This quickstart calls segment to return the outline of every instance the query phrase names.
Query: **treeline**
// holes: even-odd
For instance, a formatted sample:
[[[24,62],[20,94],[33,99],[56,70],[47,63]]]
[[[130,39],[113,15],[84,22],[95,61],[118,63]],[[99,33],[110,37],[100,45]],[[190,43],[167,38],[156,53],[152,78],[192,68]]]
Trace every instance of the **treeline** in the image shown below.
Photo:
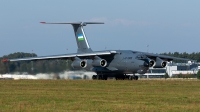
[[[22,73],[26,72],[30,74],[45,73],[58,73],[63,71],[70,70],[72,69],[71,65],[71,61],[69,60],[42,60],[38,61],[25,61],[9,62],[3,63],[1,60],[0,65],[0,74],[11,73],[19,72]],[[0,58],[0,60],[4,59],[5,58],[11,59],[14,58],[21,58],[30,57],[34,57],[38,56],[34,53],[29,53],[17,52],[12,54],[6,55]]]
[[[195,54],[195,52],[191,53],[190,54],[185,52],[183,53],[176,52],[172,53],[170,52],[168,53],[161,53],[162,55],[175,56],[173,57],[185,58],[195,60],[198,62],[200,62],[200,52],[196,52]],[[176,60],[176,62],[183,62],[185,61]]]
[[[0,74],[10,73],[19,72],[21,73],[26,72],[30,74],[45,73],[57,73],[62,72],[68,70],[73,70],[73,68],[71,66],[71,60],[42,60],[38,61],[27,61],[9,62],[6,63],[0,62]],[[172,53],[171,52],[167,53],[162,53],[162,55],[174,56],[175,57],[186,58],[194,60],[197,60],[197,62],[200,62],[200,52],[195,53],[191,53],[191,54],[185,52],[183,53],[176,52]],[[17,58],[34,57],[38,56],[34,53],[28,53],[18,52],[12,54],[6,55],[0,58],[0,60],[4,59],[5,58],[10,58],[8,59]],[[178,62],[177,60],[176,62]],[[183,62],[185,62],[184,60]]]

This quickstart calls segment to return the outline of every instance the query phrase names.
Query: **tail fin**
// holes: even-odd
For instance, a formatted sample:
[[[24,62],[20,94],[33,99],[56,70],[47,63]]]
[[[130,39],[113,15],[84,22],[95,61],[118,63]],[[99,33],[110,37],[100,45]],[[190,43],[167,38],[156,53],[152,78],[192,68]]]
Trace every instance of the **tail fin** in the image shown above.
[[[84,31],[83,26],[86,26],[88,24],[105,24],[101,22],[77,22],[61,23],[50,23],[42,22],[40,23],[47,24],[71,24],[73,27],[75,35],[78,48],[77,52],[79,53],[83,53],[92,52],[92,49],[90,47],[85,34]]]

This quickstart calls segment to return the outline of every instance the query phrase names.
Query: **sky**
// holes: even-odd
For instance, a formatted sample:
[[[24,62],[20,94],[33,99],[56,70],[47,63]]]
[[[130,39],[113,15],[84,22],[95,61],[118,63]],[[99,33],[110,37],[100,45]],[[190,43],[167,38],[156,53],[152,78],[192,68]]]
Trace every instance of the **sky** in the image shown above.
[[[125,0],[60,0],[0,0],[0,57],[12,53],[18,52],[35,53],[39,56],[54,55],[73,53],[77,53],[77,46],[72,26],[70,25],[49,25],[39,24],[43,21],[48,22],[74,22],[81,21],[103,22],[106,24],[100,25],[88,25],[84,27],[84,30],[90,45],[93,51],[110,50],[131,50],[155,53],[174,52],[185,52],[189,53],[196,52],[200,52],[200,0]]]

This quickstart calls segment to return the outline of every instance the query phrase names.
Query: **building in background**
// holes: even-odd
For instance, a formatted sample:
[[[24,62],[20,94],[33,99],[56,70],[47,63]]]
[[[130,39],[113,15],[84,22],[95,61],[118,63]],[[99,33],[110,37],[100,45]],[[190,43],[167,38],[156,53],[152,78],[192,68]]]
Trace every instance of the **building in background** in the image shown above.
[[[168,72],[169,77],[171,77],[181,74],[197,74],[198,70],[200,70],[200,63],[198,64],[199,63],[194,63],[190,61],[187,62],[189,63],[171,63],[173,62],[168,63],[168,65],[164,68],[150,68],[148,72],[141,76],[141,78],[164,78],[166,72],[167,74]],[[135,74],[138,75],[140,74]]]

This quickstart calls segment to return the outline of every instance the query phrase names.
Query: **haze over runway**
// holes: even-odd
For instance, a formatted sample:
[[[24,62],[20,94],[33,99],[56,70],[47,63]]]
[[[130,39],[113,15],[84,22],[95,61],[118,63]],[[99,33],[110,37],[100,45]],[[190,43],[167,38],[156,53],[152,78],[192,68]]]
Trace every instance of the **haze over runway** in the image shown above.
[[[61,0],[57,1],[51,0],[46,1],[22,0],[19,1],[3,0],[0,3],[0,13],[1,17],[0,26],[0,38],[1,42],[0,47],[0,56],[1,56],[16,52],[26,52],[30,53],[33,52],[40,56],[47,55],[74,53],[77,51],[77,47],[72,27],[68,25],[45,25],[38,23],[42,21],[51,22],[70,22],[85,21],[106,22],[102,25],[89,25],[84,27],[87,38],[92,49],[96,51],[99,50],[132,50],[157,53],[170,52],[186,52],[190,53],[195,52],[199,52],[200,44],[199,46],[200,37],[200,17],[199,13],[200,9],[200,0],[194,0],[190,1],[186,0],[176,0],[164,1],[156,0],[152,1],[146,0],[141,1],[131,0],[110,1],[102,0],[87,0],[83,1],[77,0]]]

